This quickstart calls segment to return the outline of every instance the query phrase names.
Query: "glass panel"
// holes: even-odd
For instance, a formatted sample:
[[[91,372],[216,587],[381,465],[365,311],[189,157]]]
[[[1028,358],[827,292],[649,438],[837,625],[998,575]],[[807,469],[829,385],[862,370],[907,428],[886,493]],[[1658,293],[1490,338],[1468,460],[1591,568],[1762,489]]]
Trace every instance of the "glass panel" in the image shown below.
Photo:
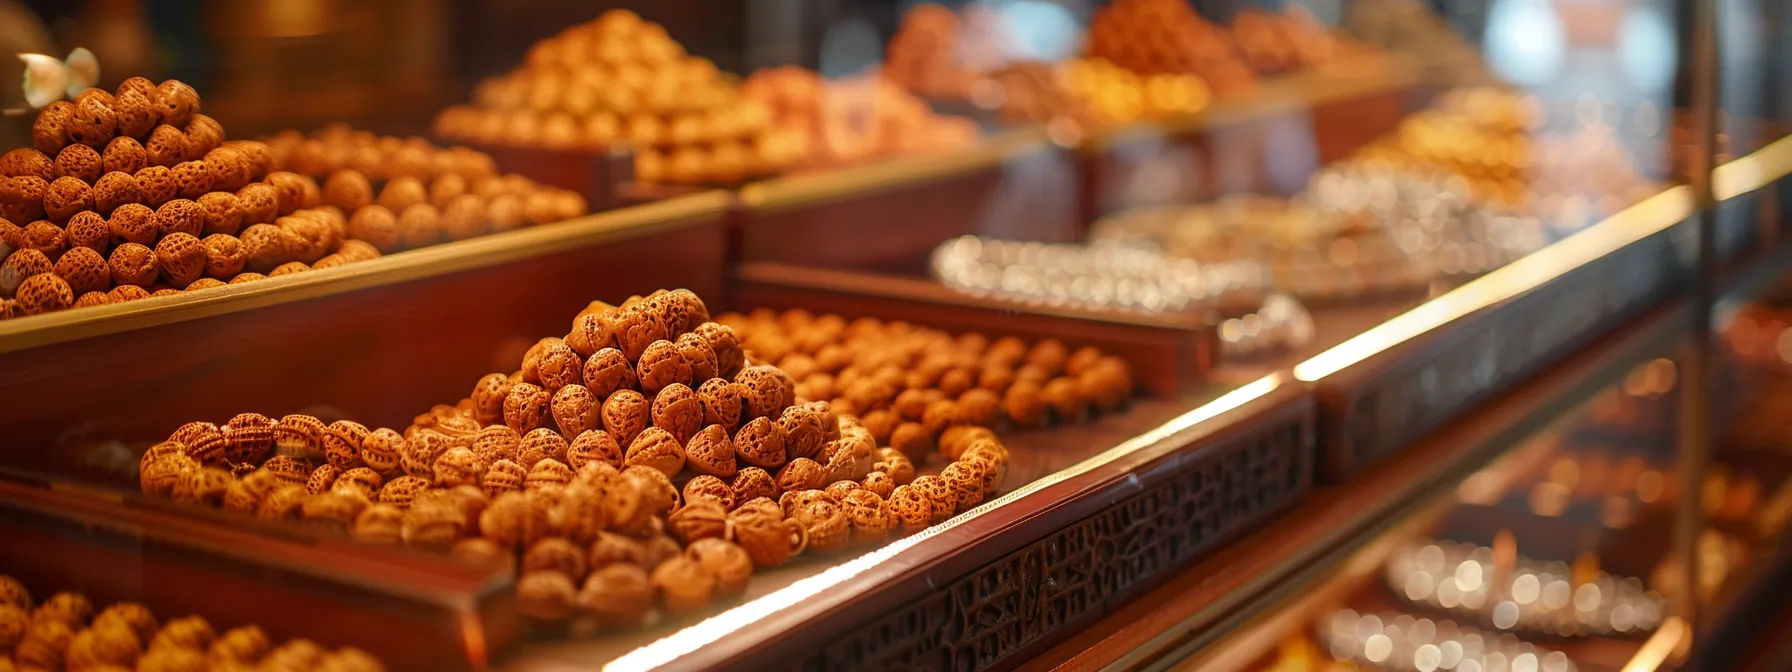
[[[1674,458],[1679,367],[1669,357],[1644,357],[1624,368],[1620,380],[1568,409],[1542,429],[1384,526],[1380,534],[1356,540],[1313,579],[1277,591],[1286,596],[1175,669],[1325,670],[1329,669],[1454,670],[1652,670],[1661,667],[1690,634],[1674,605],[1687,596],[1673,547],[1675,507],[1683,496]],[[1700,538],[1701,576],[1697,594],[1708,600],[1728,578],[1740,574],[1754,553],[1746,534],[1733,530],[1711,530]],[[1750,504],[1740,480],[1729,489],[1704,493],[1719,502],[1718,510]]]
[[[1204,423],[1265,421],[1264,439],[1214,459],[1230,498],[1165,508],[1204,531],[1198,550],[1172,540],[1164,554],[1184,563],[1299,498],[1356,434],[1312,446],[1314,418],[1381,389],[1360,379],[1425,381],[1404,399],[1362,404],[1405,428],[1379,445],[1391,454],[1678,289],[1684,258],[1664,233],[1688,215],[1685,113],[1685,21],[1666,0],[1231,2],[1177,0],[909,2],[463,0],[166,2],[0,2],[0,50],[30,55],[0,85],[0,372],[0,474],[40,491],[85,496],[173,537],[226,528],[321,552],[320,574],[361,586],[375,573],[471,572],[443,602],[514,598],[519,615],[440,636],[467,667],[485,666],[486,644],[507,661],[588,665],[706,651],[778,610],[817,605],[823,587],[875,591],[865,576],[943,562],[952,530],[997,532],[1215,441]],[[1673,499],[1671,394],[1675,366],[1661,358],[1561,426],[1411,524],[1405,572],[1393,592],[1366,576],[1338,599],[1358,610],[1431,609],[1466,623],[1609,642],[1569,653],[1593,667],[1632,655],[1669,612],[1663,512]],[[1766,33],[1782,9],[1739,1],[1726,50],[1727,159],[1769,147],[1783,103],[1761,85],[1784,76]],[[814,656],[875,655],[852,639]],[[1723,240],[1757,240],[1749,218]],[[1571,304],[1568,318],[1525,301]]]

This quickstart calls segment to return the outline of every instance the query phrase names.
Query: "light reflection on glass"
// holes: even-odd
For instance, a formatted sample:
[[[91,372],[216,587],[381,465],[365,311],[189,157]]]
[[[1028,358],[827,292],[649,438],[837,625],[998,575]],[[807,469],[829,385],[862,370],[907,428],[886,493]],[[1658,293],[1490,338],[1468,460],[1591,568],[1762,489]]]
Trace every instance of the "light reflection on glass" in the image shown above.
[[[1562,635],[1609,634],[1619,632],[1655,629],[1663,615],[1663,598],[1632,577],[1620,577],[1600,571],[1596,565],[1576,568],[1561,562],[1540,563],[1516,554],[1515,549],[1502,559],[1492,549],[1468,544],[1422,542],[1391,554],[1384,565],[1387,585],[1412,603],[1458,612],[1476,612],[1500,629],[1534,631]]]
[[[1406,614],[1382,616],[1343,610],[1321,619],[1318,638],[1335,659],[1371,664],[1381,669],[1432,672],[1436,670],[1477,670],[1569,672],[1577,668],[1565,653],[1541,648],[1509,634],[1495,636],[1483,633],[1476,628],[1445,620],[1418,619]]]

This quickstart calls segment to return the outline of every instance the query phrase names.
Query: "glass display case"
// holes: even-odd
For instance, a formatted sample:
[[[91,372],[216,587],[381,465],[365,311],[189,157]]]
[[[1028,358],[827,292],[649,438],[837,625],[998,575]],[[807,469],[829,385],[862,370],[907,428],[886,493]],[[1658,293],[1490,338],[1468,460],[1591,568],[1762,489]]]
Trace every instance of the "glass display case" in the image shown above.
[[[1785,364],[1780,205],[1792,170],[1784,9],[1770,2],[1686,3],[1604,0],[1193,2],[1186,0],[718,3],[253,0],[233,3],[0,2],[0,42],[21,64],[0,90],[0,529],[0,669],[1042,669],[1054,667],[1495,670],[1717,668],[1780,659],[1768,633],[1788,576],[1778,544],[1788,506],[1772,414]]]

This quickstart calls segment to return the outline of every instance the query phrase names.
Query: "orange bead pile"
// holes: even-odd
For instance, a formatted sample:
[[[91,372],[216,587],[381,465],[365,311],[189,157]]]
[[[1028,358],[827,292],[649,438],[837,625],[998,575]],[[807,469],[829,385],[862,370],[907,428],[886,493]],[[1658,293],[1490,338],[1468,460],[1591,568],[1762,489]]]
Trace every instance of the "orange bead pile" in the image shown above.
[[[970,416],[933,417],[939,450],[951,460],[936,474],[917,473],[935,442],[882,449],[865,424],[823,400],[810,400],[786,371],[748,359],[731,328],[711,320],[705,303],[689,291],[674,289],[612,305],[596,302],[576,316],[566,337],[542,339],[526,353],[518,371],[482,376],[466,399],[419,414],[404,431],[292,414],[276,420],[249,412],[220,424],[189,422],[143,455],[138,478],[144,493],[274,519],[301,520],[342,529],[362,540],[442,547],[463,555],[520,554],[519,604],[525,614],[542,621],[582,619],[613,629],[640,625],[656,610],[679,615],[741,593],[755,568],[776,567],[798,553],[833,553],[925,528],[978,505],[1001,486],[1009,453],[987,428],[970,425]]]
[[[942,153],[962,149],[975,143],[980,132],[969,118],[935,114],[927,104],[884,76],[868,75],[833,81],[824,80],[817,72],[792,65],[758,70],[745,81],[740,89],[747,98],[764,103],[772,112],[773,125],[792,130],[805,149],[800,167],[811,168],[829,167],[905,155]]]
[[[1010,42],[999,30],[999,23],[991,12],[975,4],[966,8],[962,15],[938,4],[920,3],[905,12],[900,25],[886,47],[883,71],[886,77],[922,97],[944,100],[965,100],[972,96],[973,88],[984,75],[1014,65],[1015,60],[1002,51],[1002,46]]]
[[[610,10],[594,21],[567,29],[532,46],[524,65],[502,76],[480,82],[474,93],[474,104],[450,107],[435,119],[435,133],[442,138],[493,146],[595,151],[626,143],[635,150],[639,181],[685,184],[730,183],[782,171],[801,157],[795,138],[772,127],[766,107],[743,98],[735,84],[706,59],[691,56],[659,26],[625,10]]]
[[[1185,0],[1116,0],[1097,11],[1088,29],[1086,55],[1104,59],[1139,74],[1193,74],[1202,78],[1218,95],[1225,96],[1248,90],[1255,86],[1257,78],[1226,28],[1202,18]]]
[[[1659,192],[1660,184],[1639,171],[1639,162],[1610,127],[1593,122],[1562,134],[1542,132],[1542,106],[1534,97],[1492,86],[1461,87],[1444,92],[1432,105],[1403,119],[1397,128],[1357,150],[1348,160],[1372,166],[1391,166],[1423,171],[1440,171],[1463,179],[1476,199],[1522,213],[1540,215],[1556,227],[1572,230]]]
[[[0,156],[0,310],[0,318],[36,314],[209,288],[378,257],[379,250],[347,240],[347,218],[339,211],[321,207],[321,189],[312,178],[277,170],[266,144],[250,141],[228,141],[221,124],[200,112],[201,100],[193,88],[172,79],[156,85],[143,78],[130,78],[114,92],[93,88],[42,109],[33,123],[34,148],[19,148]]]
[[[910,454],[921,454],[936,446],[946,448],[948,430],[957,424],[993,428],[1040,426],[1052,420],[1073,424],[1091,417],[1094,411],[1119,409],[1130,400],[1134,387],[1126,362],[1090,346],[1072,350],[1053,338],[1030,344],[1012,336],[991,340],[978,332],[955,336],[903,322],[861,318],[850,322],[837,315],[814,315],[802,310],[784,311],[759,310],[748,314],[726,314],[717,319],[742,337],[742,346],[753,358],[775,363],[796,381],[799,397],[831,400],[836,411],[859,416],[874,437]]]
[[[307,137],[294,131],[283,132],[267,141],[276,166],[322,180],[322,202],[348,214],[348,235],[387,253],[574,218],[587,213],[587,202],[576,192],[538,184],[519,175],[499,175],[491,156],[464,147],[438,148],[422,138],[379,136],[338,124],[327,127]]]
[[[1262,74],[1282,73],[1323,66],[1371,51],[1368,43],[1356,40],[1324,25],[1306,9],[1292,2],[1279,12],[1271,12],[1253,8],[1242,10],[1234,16],[1230,30],[1251,68]]]
[[[1368,52],[1369,46],[1324,25],[1308,12],[1294,5],[1280,12],[1245,9],[1236,15],[1229,29],[1200,17],[1185,0],[1116,0],[1097,11],[1088,29],[1084,58],[1051,63],[1033,60],[1007,49],[1015,40],[1002,32],[999,18],[978,5],[960,13],[926,2],[909,9],[886,51],[885,76],[926,98],[969,102],[1013,120],[1070,121],[1085,129],[1198,111],[1212,94],[1225,97],[1252,89],[1259,77],[1326,65]]]
[[[173,672],[183,670],[317,670],[321,672],[377,672],[386,669],[376,657],[351,646],[330,651],[307,639],[291,639],[278,645],[257,625],[245,625],[218,633],[206,619],[195,615],[162,622],[147,608],[134,602],[113,603],[97,613],[91,599],[77,592],[59,592],[38,603],[24,584],[10,576],[0,575],[0,670],[138,670],[142,672]]]

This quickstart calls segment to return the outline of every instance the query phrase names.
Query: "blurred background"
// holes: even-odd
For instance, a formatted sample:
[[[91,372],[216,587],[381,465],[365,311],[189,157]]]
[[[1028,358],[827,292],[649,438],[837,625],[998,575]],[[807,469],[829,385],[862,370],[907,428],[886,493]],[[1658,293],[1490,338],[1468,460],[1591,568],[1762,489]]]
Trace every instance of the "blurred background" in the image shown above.
[[[889,0],[744,0],[720,2],[572,2],[561,0],[247,0],[239,2],[184,2],[164,0],[5,0],[0,6],[7,51],[59,51],[85,45],[100,57],[107,87],[130,75],[182,79],[205,93],[207,109],[233,129],[253,134],[342,120],[376,131],[399,133],[422,131],[433,114],[450,103],[467,99],[476,81],[511,69],[532,43],[611,8],[629,8],[660,24],[692,54],[709,58],[724,72],[743,73],[772,65],[799,64],[838,77],[877,66],[905,11],[917,3]],[[1393,0],[1316,0],[1298,3],[1327,25],[1348,25],[1370,40],[1419,43],[1437,59],[1446,59],[1450,37],[1483,54],[1492,75],[1535,91],[1569,120],[1594,116],[1644,135],[1660,134],[1684,58],[1683,4],[1658,0],[1411,0],[1435,13],[1450,35],[1424,35],[1386,25],[1405,7]],[[955,10],[978,4],[994,13],[1016,56],[1053,60],[1081,52],[1083,32],[1098,4],[1085,0],[988,0],[944,3]],[[1769,0],[1722,0],[1719,4],[1725,69],[1734,82],[1792,82],[1771,56],[1783,50],[1787,9]],[[1775,111],[1785,106],[1788,86],[1727,86],[1730,110]],[[1203,18],[1224,24],[1244,8],[1281,11],[1286,3],[1223,0],[1192,3]]]

